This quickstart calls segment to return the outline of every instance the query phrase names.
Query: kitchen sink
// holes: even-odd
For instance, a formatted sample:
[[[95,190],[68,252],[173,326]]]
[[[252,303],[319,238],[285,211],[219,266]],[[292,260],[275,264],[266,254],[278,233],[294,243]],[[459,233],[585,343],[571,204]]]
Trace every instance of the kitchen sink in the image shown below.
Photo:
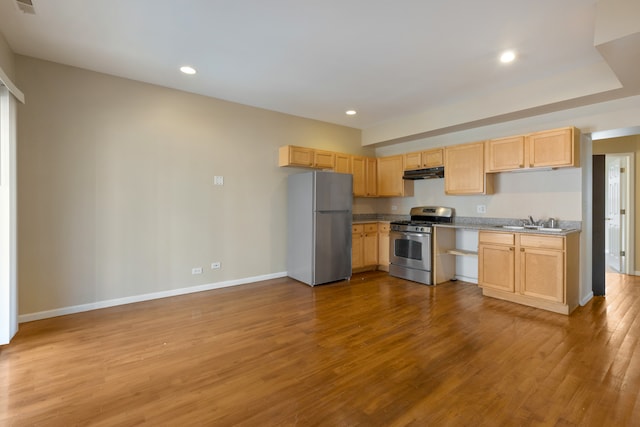
[[[497,227],[499,228],[511,230],[531,230],[549,232],[562,232],[568,230],[561,228],[555,228],[539,226],[528,225],[524,226],[512,225],[502,225]]]
[[[559,228],[539,227],[541,228],[537,229],[540,231],[554,232],[558,232],[565,231],[565,229]]]

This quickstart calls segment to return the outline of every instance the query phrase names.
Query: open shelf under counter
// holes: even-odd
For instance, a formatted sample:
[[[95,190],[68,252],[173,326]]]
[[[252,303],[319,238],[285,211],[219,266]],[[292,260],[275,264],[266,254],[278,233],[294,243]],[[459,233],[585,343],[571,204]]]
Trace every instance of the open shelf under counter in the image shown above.
[[[453,279],[457,279],[473,283],[477,283],[477,261],[478,233],[477,229],[471,228],[464,228],[445,226],[435,226],[433,230],[433,248],[434,252],[433,263],[433,275],[435,284],[442,283]]]
[[[446,251],[446,253],[457,256],[469,256],[473,257],[473,256],[477,257],[479,252],[475,251],[458,249],[450,249]]]

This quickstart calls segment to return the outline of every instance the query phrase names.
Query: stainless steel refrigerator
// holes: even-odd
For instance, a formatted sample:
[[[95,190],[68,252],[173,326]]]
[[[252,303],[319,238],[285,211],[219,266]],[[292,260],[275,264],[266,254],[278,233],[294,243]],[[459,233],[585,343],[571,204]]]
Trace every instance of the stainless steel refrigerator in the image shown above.
[[[288,276],[312,286],[349,278],[351,274],[352,193],[353,179],[352,175],[332,172],[315,171],[288,176],[288,200],[287,267]]]

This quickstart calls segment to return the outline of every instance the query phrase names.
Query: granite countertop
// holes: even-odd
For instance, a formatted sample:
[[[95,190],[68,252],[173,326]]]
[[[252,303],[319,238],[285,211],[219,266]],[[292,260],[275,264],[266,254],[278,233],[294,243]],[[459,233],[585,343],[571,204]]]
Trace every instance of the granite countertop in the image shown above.
[[[354,220],[353,219],[352,224],[357,224],[374,223],[378,223],[382,222],[383,223],[388,223],[391,221],[389,220],[383,220],[373,219],[371,220]]]
[[[462,229],[498,231],[537,234],[557,235],[562,236],[581,231],[581,221],[559,221],[557,227],[561,230],[557,231],[525,228],[507,228],[503,226],[509,226],[520,227],[522,219],[504,218],[468,217],[462,217],[456,216],[453,223],[449,224],[439,224],[435,227],[442,227]],[[409,216],[404,215],[374,214],[355,214],[353,217],[353,224],[377,222],[388,222],[398,220],[408,220]]]
[[[577,228],[567,228],[561,227],[552,229],[538,228],[521,228],[518,226],[507,224],[498,225],[494,224],[458,222],[456,222],[449,224],[438,224],[434,227],[464,229],[493,231],[517,233],[538,234],[542,234],[562,236],[582,231]]]

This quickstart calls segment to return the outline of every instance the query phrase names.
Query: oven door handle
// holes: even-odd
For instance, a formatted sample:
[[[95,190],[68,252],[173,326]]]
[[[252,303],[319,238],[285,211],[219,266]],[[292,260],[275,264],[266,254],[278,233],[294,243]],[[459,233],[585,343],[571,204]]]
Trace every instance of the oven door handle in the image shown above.
[[[431,235],[431,233],[418,233],[406,232],[402,231],[404,232],[393,232],[393,234],[400,237],[400,238],[405,237],[412,237],[423,238]]]

